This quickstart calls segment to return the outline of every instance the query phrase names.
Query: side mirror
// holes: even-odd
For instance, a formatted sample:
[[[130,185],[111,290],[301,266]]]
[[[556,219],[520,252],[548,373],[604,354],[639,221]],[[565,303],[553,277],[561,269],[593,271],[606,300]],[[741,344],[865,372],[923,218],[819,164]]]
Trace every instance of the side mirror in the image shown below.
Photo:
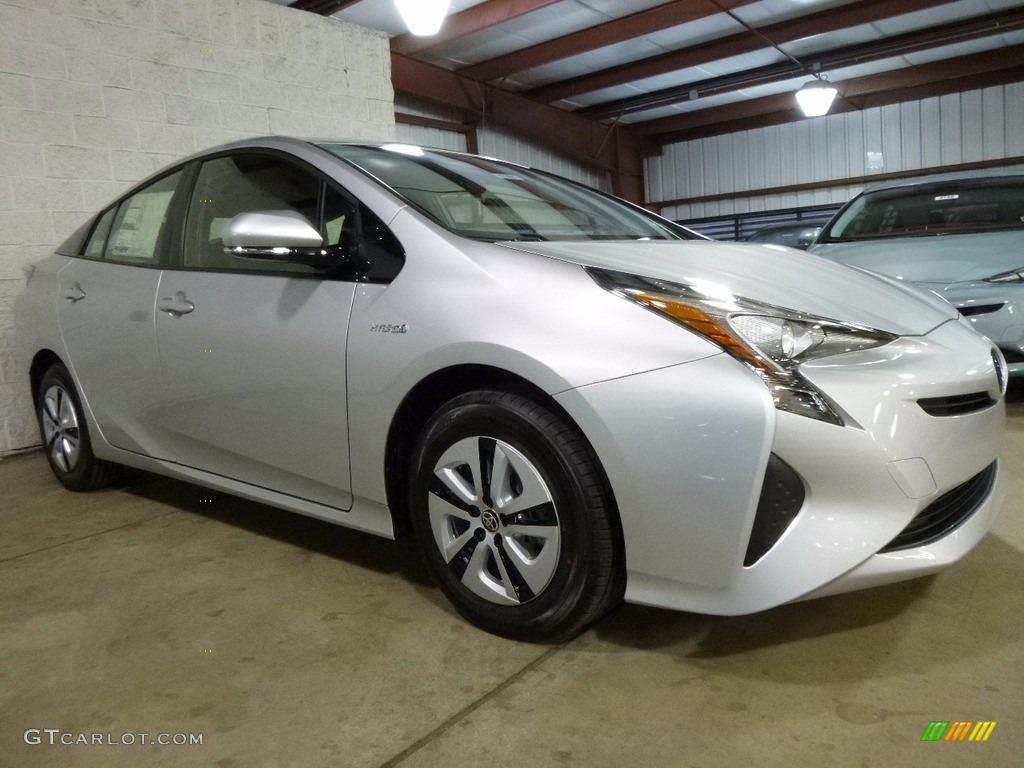
[[[225,253],[237,257],[298,263],[327,269],[338,265],[344,258],[340,258],[337,249],[325,248],[322,236],[301,214],[293,211],[282,210],[278,211],[250,212],[239,214],[224,225],[221,235]]]

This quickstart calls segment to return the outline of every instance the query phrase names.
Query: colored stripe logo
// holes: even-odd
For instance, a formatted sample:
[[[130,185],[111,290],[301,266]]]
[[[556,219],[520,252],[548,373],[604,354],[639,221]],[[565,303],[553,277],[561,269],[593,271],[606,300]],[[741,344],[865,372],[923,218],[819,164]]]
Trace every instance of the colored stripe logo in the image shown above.
[[[931,721],[922,734],[920,741],[925,742],[950,741],[961,741],[983,742],[989,739],[997,723],[996,721]]]

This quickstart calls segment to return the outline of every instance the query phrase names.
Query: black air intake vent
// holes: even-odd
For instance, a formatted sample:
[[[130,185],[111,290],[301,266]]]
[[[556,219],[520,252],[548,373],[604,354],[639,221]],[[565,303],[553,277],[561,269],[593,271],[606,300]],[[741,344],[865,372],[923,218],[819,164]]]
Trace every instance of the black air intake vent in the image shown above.
[[[918,399],[918,403],[923,410],[931,416],[940,417],[945,417],[969,414],[991,407],[997,402],[986,392],[978,392],[962,395]]]
[[[805,494],[804,484],[795,471],[775,454],[771,454],[768,463],[754,523],[744,561],[744,566],[751,566],[770,550],[788,528],[803,505]]]
[[[958,308],[960,313],[966,317],[987,314],[995,312],[1001,309],[1005,306],[1005,302],[1001,302],[995,304],[966,306]]]
[[[982,504],[989,496],[996,478],[997,462],[994,462],[983,471],[969,480],[944,494],[918,514],[902,532],[880,551],[882,553],[922,546],[937,540],[951,532],[968,519]]]

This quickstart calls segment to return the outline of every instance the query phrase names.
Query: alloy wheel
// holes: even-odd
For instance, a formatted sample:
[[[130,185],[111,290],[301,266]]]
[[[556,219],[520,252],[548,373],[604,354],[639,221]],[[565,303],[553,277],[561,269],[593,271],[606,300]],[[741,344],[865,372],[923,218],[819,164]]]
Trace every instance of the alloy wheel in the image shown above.
[[[65,389],[57,385],[52,385],[47,389],[42,402],[42,423],[45,446],[55,466],[65,472],[72,472],[77,466],[80,453],[81,436],[78,416],[71,398]]]
[[[531,601],[543,591],[551,581],[559,561],[561,534],[557,511],[551,493],[537,467],[518,450],[504,441],[484,436],[472,436],[457,441],[444,452],[434,466],[428,496],[429,519],[435,542],[445,563],[457,580],[477,596],[497,605],[517,605]]]

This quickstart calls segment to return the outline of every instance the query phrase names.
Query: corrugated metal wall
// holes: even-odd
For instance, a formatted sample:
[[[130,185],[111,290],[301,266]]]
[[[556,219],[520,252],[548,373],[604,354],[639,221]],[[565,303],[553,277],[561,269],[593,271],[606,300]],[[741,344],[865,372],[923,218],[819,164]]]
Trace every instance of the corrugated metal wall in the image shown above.
[[[513,162],[551,172],[604,191],[611,191],[611,185],[608,173],[557,153],[502,127],[492,126],[481,126],[479,134],[479,146],[481,154]]]
[[[841,180],[877,173],[888,173],[1024,155],[1024,82],[929,99],[806,120],[771,127],[669,145],[662,156],[647,160],[648,200],[652,202],[724,194],[798,184],[836,181],[835,185],[806,191],[664,207],[662,214],[676,220],[845,202],[864,187],[844,185]]]
[[[481,154],[551,172],[605,191],[610,191],[611,187],[609,176],[606,172],[554,152],[501,126],[489,125],[485,123],[478,128],[478,145]],[[418,145],[463,151],[467,150],[465,134],[440,128],[416,126],[398,122],[396,126],[396,134],[399,141]],[[395,101],[396,112],[461,124],[466,118],[457,111],[411,99],[401,94],[396,94]]]
[[[460,132],[433,127],[418,126],[398,122],[396,126],[396,135],[399,142],[421,146],[439,148],[466,152],[467,148],[466,135]],[[416,101],[396,92],[395,97],[395,112],[454,123],[462,123],[464,118],[458,111],[435,105]]]

